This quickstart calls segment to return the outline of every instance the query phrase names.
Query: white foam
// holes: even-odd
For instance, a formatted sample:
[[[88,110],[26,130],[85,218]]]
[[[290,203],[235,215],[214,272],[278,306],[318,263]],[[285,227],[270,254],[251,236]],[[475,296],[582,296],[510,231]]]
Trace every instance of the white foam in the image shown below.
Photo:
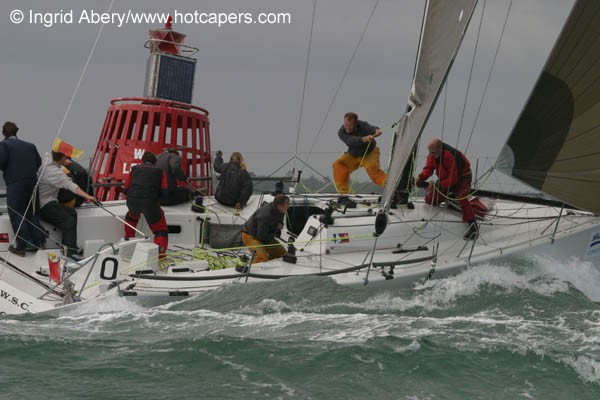
[[[124,298],[113,298],[92,301],[61,311],[57,319],[28,321],[16,320],[0,320],[2,335],[14,334],[32,340],[45,340],[44,335],[56,340],[72,340],[110,337],[123,342],[119,352],[126,353],[135,350],[137,344],[163,342],[165,338],[183,340],[223,336],[272,340],[292,340],[341,343],[349,345],[364,343],[375,338],[390,337],[402,339],[407,345],[390,344],[390,351],[395,353],[418,352],[424,338],[462,351],[483,352],[505,349],[520,354],[534,353],[542,357],[549,357],[573,368],[583,381],[600,383],[600,310],[569,311],[549,317],[534,308],[515,311],[518,315],[510,315],[499,309],[488,309],[466,315],[449,315],[445,312],[439,313],[447,316],[424,316],[420,309],[417,316],[399,315],[398,311],[420,308],[427,310],[447,309],[461,298],[476,295],[488,289],[504,293],[516,290],[528,290],[543,296],[548,296],[569,291],[569,285],[562,279],[557,279],[533,269],[521,273],[506,266],[482,265],[471,268],[454,277],[429,282],[399,296],[388,292],[375,295],[362,302],[329,304],[313,307],[303,299],[295,303],[268,298],[248,304],[233,312],[201,309],[189,310],[173,310],[167,306],[147,309]],[[222,358],[221,362],[239,373],[242,380],[248,379],[249,369]],[[357,355],[357,361],[368,363],[377,362],[379,369],[384,367],[376,360]],[[281,386],[283,393],[294,393],[294,389]],[[574,263],[566,268],[578,268],[582,263]],[[355,309],[344,313],[340,306]],[[373,310],[377,313],[355,311]],[[526,390],[521,395],[533,394]],[[252,382],[260,386],[264,382]]]
[[[358,354],[352,354],[351,357],[359,361],[360,362],[367,364],[370,364],[375,363],[376,360],[373,358],[367,358],[363,357]]]
[[[575,258],[570,259],[566,264],[562,263],[550,258],[536,257],[537,264],[539,265],[543,272],[554,276],[563,281],[569,282],[588,297],[592,301],[596,302],[600,301],[600,268],[593,263]]]
[[[282,382],[269,383],[252,380],[249,375],[253,372],[252,369],[242,364],[235,363],[229,359],[230,357],[214,354],[205,350],[198,350],[202,353],[210,357],[219,362],[224,366],[238,372],[241,380],[259,388],[271,388],[278,387],[282,393],[289,397],[294,397],[296,392],[295,389],[288,386]]]
[[[142,313],[148,310],[147,309],[133,301],[129,300],[126,297],[112,296],[95,299],[80,303],[68,308],[59,311],[59,316],[64,317],[69,316],[73,317],[78,316],[83,316],[92,314],[111,313],[125,312],[132,313]]]
[[[398,346],[394,347],[393,351],[396,353],[401,353],[414,352],[418,351],[421,347],[420,343],[416,340],[413,340],[411,343],[406,346]]]
[[[583,381],[591,383],[600,383],[600,361],[595,360],[587,356],[582,355],[577,357],[563,357],[562,361],[573,368],[577,373]]]
[[[285,303],[285,302],[272,299],[263,299],[258,303],[245,306],[242,309],[243,312],[257,315],[277,313],[287,312],[292,310],[292,307]]]
[[[544,279],[540,280],[538,275],[530,271],[525,274],[519,273],[508,267],[504,266],[485,264],[487,265],[478,265],[468,269],[456,276],[439,280],[433,280],[429,281],[424,285],[419,285],[414,288],[418,290],[433,286],[446,295],[442,297],[443,302],[453,301],[456,297],[475,294],[482,285],[488,284],[498,286],[509,291],[516,289],[530,290],[539,294],[546,295],[551,295],[558,292],[568,292],[568,285],[558,280]]]
[[[408,395],[404,396],[404,398],[406,400],[432,400],[436,398],[438,397],[435,395],[430,396],[426,395],[424,397],[420,397],[417,395]]]
[[[417,285],[412,297],[408,298],[393,295],[388,292],[378,294],[361,303],[335,303],[324,307],[339,306],[347,306],[359,309],[381,311],[404,311],[419,307],[428,311],[446,308],[454,303],[460,298],[476,295],[484,285],[492,285],[497,286],[508,292],[518,289],[523,290],[529,290],[539,294],[549,296],[559,292],[567,292],[569,288],[568,284],[558,279],[544,278],[535,273],[521,274],[506,266],[488,265],[478,265],[467,270],[458,275],[438,280],[431,280],[424,284]]]
[[[527,386],[528,387],[518,394],[525,398],[533,400],[537,398],[532,393],[536,391],[535,385],[531,384],[526,378],[524,382]]]

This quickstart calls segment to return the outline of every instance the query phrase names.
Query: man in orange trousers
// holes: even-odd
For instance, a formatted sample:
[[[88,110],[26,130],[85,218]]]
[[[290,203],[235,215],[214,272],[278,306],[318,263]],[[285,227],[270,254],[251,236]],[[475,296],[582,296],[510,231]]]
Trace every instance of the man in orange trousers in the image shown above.
[[[379,156],[380,152],[374,139],[382,133],[380,129],[364,121],[359,121],[356,113],[346,113],[344,117],[344,122],[338,132],[339,138],[348,146],[348,150],[337,159],[333,165],[333,174],[336,187],[339,193],[348,193],[350,190],[349,184],[350,174],[359,168],[364,167],[371,180],[376,184],[383,187],[386,182],[386,174],[380,167]]]

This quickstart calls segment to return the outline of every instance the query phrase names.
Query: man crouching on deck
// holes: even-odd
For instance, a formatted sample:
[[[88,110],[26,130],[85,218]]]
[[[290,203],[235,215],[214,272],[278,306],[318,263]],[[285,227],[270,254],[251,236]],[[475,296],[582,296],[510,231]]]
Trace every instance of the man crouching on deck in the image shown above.
[[[433,138],[428,145],[428,154],[426,164],[415,183],[419,187],[427,188],[427,193],[425,199],[426,204],[437,205],[446,200],[446,196],[451,200],[458,200],[462,211],[463,221],[468,224],[468,229],[463,238],[466,240],[473,240],[477,239],[479,232],[474,212],[468,198],[471,187],[472,174],[469,161],[463,153],[443,142],[438,138]],[[435,171],[439,179],[439,188],[436,188],[434,184],[425,182],[432,175]]]
[[[282,257],[286,254],[286,249],[275,240],[275,236],[280,232],[283,227],[284,217],[289,207],[290,203],[289,197],[283,194],[277,194],[272,203],[266,204],[256,211],[244,224],[242,230],[242,240],[249,250],[256,251],[253,263],[258,263]]]

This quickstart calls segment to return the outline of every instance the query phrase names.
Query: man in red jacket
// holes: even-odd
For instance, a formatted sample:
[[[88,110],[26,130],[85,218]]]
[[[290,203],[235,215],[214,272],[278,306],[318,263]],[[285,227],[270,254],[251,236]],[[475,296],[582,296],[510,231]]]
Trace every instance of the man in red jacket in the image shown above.
[[[463,216],[463,220],[469,224],[469,228],[464,237],[465,240],[475,240],[478,236],[478,227],[476,221],[474,212],[468,199],[471,186],[472,177],[470,163],[463,153],[452,147],[444,143],[438,138],[433,138],[428,145],[428,153],[426,164],[416,181],[417,186],[427,188],[427,193],[425,198],[425,202],[433,205],[437,205],[446,200],[446,195],[450,200],[454,199],[459,201]],[[437,189],[434,184],[425,182],[435,172],[440,180]]]

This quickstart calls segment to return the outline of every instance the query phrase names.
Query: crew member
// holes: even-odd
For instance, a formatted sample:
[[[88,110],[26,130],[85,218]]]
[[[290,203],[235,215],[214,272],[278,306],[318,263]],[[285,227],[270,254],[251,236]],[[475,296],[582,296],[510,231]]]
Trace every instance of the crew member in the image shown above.
[[[425,198],[425,202],[433,205],[437,205],[451,197],[458,200],[462,211],[463,221],[468,223],[468,229],[464,236],[464,240],[475,240],[478,236],[478,227],[473,210],[468,198],[471,186],[472,177],[470,163],[464,154],[456,149],[444,143],[438,138],[433,138],[428,145],[428,154],[425,166],[414,183],[418,186],[427,188],[427,193]],[[434,184],[424,182],[435,172],[440,180],[437,188]]]
[[[9,251],[24,258],[26,249],[34,251],[38,248],[44,246],[45,234],[39,222],[39,208],[37,198],[32,201],[32,197],[37,180],[37,171],[41,164],[41,158],[35,146],[16,137],[18,129],[15,123],[8,121],[3,126],[2,131],[4,139],[0,144],[0,168],[3,172],[3,177],[6,184],[7,205],[9,218],[14,232],[18,234],[13,245],[9,245]],[[24,215],[26,219],[22,222]]]
[[[157,158],[156,167],[160,168],[165,174],[167,178],[168,190],[167,195],[160,198],[160,204],[163,205],[168,206],[180,204],[186,202],[190,199],[190,192],[187,187],[179,186],[180,183],[186,183],[187,177],[181,166],[182,164],[182,160],[178,150],[170,149],[162,152]]]
[[[222,155],[222,151],[217,151],[213,166],[215,171],[220,173],[219,182],[215,194],[215,199],[221,204],[239,209],[244,208],[253,191],[253,186],[251,178],[246,169],[241,153],[235,152],[231,154],[229,163],[223,163]]]
[[[93,196],[93,188],[91,180],[87,170],[80,164],[71,159],[72,158],[67,156],[63,164],[66,169],[67,175],[85,192]],[[68,190],[60,189],[58,196],[58,201],[70,207],[78,207],[82,205],[86,198],[79,196]]]
[[[159,258],[165,258],[168,245],[168,229],[163,211],[160,205],[159,198],[167,194],[168,190],[167,178],[164,172],[159,168],[155,166],[157,160],[155,155],[150,152],[145,152],[142,157],[142,164],[132,167],[130,174],[125,178],[124,191],[128,197],[126,202],[128,209],[125,219],[128,224],[124,224],[125,238],[128,239],[135,236],[135,230],[132,228],[136,227],[142,213],[151,230],[154,234],[154,243],[158,245],[159,249]]]
[[[59,189],[66,189],[90,201],[96,201],[94,197],[86,193],[73,182],[73,180],[64,173],[63,169],[66,158],[65,154],[52,151],[52,161],[47,162],[39,171],[39,192],[41,211],[41,219],[57,227],[62,232],[62,244],[66,249],[66,255],[78,261],[81,251],[77,245],[77,213],[72,207],[68,207],[58,201]]]
[[[337,159],[333,165],[333,175],[338,193],[348,193],[350,189],[349,184],[350,174],[359,168],[364,167],[368,175],[373,182],[381,187],[385,186],[386,180],[386,174],[380,167],[380,163],[379,159],[380,151],[376,143],[375,138],[381,135],[381,130],[377,127],[373,126],[366,122],[358,120],[357,114],[353,113],[346,113],[344,117],[344,121],[338,132],[339,138],[348,146],[348,150]]]
[[[242,240],[249,250],[256,252],[254,258],[253,263],[258,263],[282,257],[286,254],[286,249],[274,239],[283,227],[284,217],[289,207],[290,202],[289,197],[283,194],[277,194],[272,202],[265,205],[256,211],[244,224],[242,230]]]

